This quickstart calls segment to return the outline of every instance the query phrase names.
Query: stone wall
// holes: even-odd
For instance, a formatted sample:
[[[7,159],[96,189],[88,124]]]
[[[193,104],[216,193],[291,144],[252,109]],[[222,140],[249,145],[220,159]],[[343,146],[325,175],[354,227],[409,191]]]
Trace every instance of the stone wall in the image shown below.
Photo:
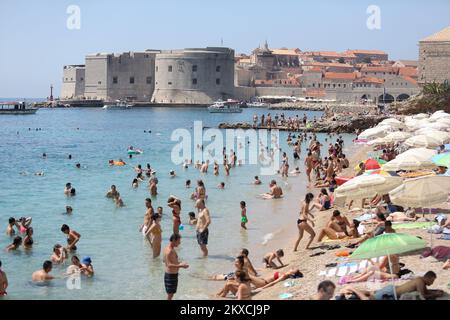
[[[79,98],[83,97],[85,90],[85,67],[81,65],[68,65],[64,66],[63,75],[63,82],[61,90],[60,98],[65,99]]]
[[[450,42],[430,42],[419,42],[419,83],[422,84],[432,82],[434,81],[440,83],[444,82],[446,80],[450,80]]]

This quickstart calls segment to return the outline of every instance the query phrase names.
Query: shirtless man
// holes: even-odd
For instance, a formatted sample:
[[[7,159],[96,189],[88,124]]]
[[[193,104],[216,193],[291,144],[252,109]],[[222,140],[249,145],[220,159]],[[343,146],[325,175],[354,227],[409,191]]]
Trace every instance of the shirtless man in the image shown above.
[[[152,206],[152,202],[150,198],[146,198],[145,202],[146,212],[144,216],[144,220],[140,230],[144,236],[147,235],[147,230],[150,228],[151,224],[152,223],[151,218],[154,213],[154,210]],[[151,239],[147,236],[147,239],[149,240]]]
[[[151,178],[149,181],[149,189],[151,196],[156,196],[157,194],[157,182],[156,178]]]
[[[111,189],[106,193],[106,197],[109,198],[113,199],[120,194],[119,193],[117,190],[115,185],[111,185]]]
[[[5,272],[1,270],[2,263],[0,260],[0,297],[1,297],[7,294],[6,290],[8,286],[8,282],[7,277]]]
[[[335,288],[336,290],[336,285],[332,282],[328,280],[327,280],[320,282],[318,286],[317,293],[310,299],[315,300],[329,300],[334,296]]]
[[[10,217],[8,221],[8,225],[6,231],[6,235],[9,236],[14,236],[15,234],[14,226],[16,226],[16,222],[15,218],[11,217]]]
[[[65,189],[64,190],[64,194],[69,196],[71,193],[72,188],[71,183],[66,183]]]
[[[208,255],[208,251],[207,247],[209,232],[208,228],[211,222],[210,214],[208,210],[205,205],[204,200],[200,199],[196,201],[196,207],[199,211],[198,216],[196,227],[197,235],[197,241],[203,253],[204,258]]]
[[[164,255],[163,260],[166,266],[164,278],[165,288],[167,295],[167,300],[172,300],[173,297],[177,290],[178,282],[178,272],[180,268],[187,268],[190,266],[184,262],[179,262],[177,254],[175,248],[179,246],[181,241],[181,236],[178,234],[173,234],[170,238],[170,243],[164,250]]]
[[[68,243],[67,247],[66,247],[68,251],[73,251],[77,250],[76,243],[78,243],[78,242],[80,238],[80,234],[73,230],[70,230],[69,226],[65,224],[63,224],[61,228],[61,230],[67,237],[67,243]]]
[[[43,269],[36,271],[32,274],[32,281],[35,282],[43,282],[48,281],[54,279],[54,277],[48,274],[51,272],[52,268],[52,262],[47,260],[43,264]]]
[[[56,244],[53,249],[53,253],[51,257],[51,261],[56,264],[63,264],[67,257],[67,253],[65,249],[60,244]]]
[[[281,187],[277,186],[276,181],[272,179],[269,185],[270,187],[270,192],[263,194],[263,197],[267,199],[274,199],[281,198],[281,197],[283,194]]]

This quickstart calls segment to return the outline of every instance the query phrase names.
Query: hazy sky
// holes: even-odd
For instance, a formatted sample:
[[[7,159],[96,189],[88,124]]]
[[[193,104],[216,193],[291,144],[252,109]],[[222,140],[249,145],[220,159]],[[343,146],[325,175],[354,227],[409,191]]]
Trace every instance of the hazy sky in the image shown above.
[[[235,49],[237,53],[249,53],[267,38],[270,48],[284,47],[299,48],[304,51],[315,50],[341,51],[348,49],[379,49],[388,52],[391,59],[417,59],[419,40],[450,25],[450,0],[409,1],[403,0],[349,0],[333,1],[323,0],[313,1],[293,0],[289,1],[203,0],[150,0],[144,1],[84,0],[59,1],[45,0],[34,1],[14,0],[0,0],[0,97],[48,97],[50,83],[54,84],[57,97],[60,93],[63,64],[83,64],[85,53],[137,51],[151,48],[162,49],[193,47],[220,46],[223,38],[223,45]],[[381,11],[381,30],[368,30],[366,23],[369,16],[366,12],[369,5],[378,5]],[[70,15],[66,12],[69,5],[78,5],[81,12],[80,29],[71,30],[65,25]]]

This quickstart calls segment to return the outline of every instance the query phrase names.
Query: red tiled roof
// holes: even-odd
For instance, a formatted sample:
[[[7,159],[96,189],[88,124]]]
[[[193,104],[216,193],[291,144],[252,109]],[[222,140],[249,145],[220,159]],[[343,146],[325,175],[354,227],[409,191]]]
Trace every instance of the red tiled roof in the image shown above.
[[[398,69],[398,68],[387,66],[367,66],[361,68],[361,72],[392,72],[397,73]]]
[[[384,79],[377,78],[373,77],[364,77],[357,79],[353,82],[358,83],[367,83],[382,84],[384,83]]]
[[[357,74],[355,73],[342,73],[330,72],[326,72],[324,78],[327,79],[337,79],[354,80],[357,76]]]
[[[364,54],[381,55],[385,55],[387,54],[383,51],[377,50],[348,50],[345,52],[353,54]]]
[[[417,85],[418,82],[416,82],[418,81],[408,76],[402,76],[402,78],[414,85]]]
[[[418,76],[418,73],[417,68],[409,67],[403,67],[399,68],[399,75],[404,76],[408,76],[413,78]]]
[[[342,63],[335,63],[329,62],[331,63],[323,62],[313,62],[304,64],[305,66],[308,65],[320,67],[330,67],[347,68],[353,68],[353,66],[349,64]]]

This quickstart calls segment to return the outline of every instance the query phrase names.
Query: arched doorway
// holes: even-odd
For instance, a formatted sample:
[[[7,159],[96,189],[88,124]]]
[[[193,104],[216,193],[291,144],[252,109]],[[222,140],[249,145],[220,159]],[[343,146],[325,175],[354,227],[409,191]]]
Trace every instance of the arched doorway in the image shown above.
[[[388,94],[383,94],[385,95],[380,95],[378,98],[378,102],[381,103],[385,103],[389,104],[395,101],[395,99],[392,95]]]
[[[397,97],[396,101],[403,101],[408,99],[411,97],[407,94],[401,94],[398,96]]]

